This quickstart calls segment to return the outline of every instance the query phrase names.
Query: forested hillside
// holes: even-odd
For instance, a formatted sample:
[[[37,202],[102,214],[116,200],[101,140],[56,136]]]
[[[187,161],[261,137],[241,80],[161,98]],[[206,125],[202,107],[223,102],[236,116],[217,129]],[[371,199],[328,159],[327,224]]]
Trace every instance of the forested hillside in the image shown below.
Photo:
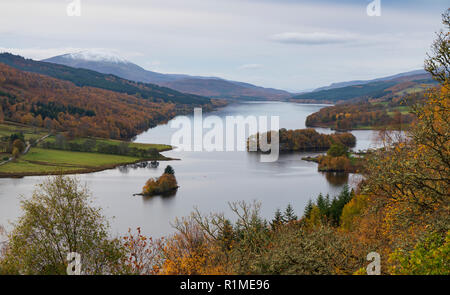
[[[415,117],[412,113],[412,106],[419,101],[424,101],[424,93],[405,96],[405,99],[400,101],[381,101],[373,102],[367,101],[355,103],[344,103],[323,108],[317,112],[308,116],[306,122],[306,126],[311,127],[328,127],[336,130],[369,129],[385,128],[404,129],[409,127]]]
[[[175,104],[169,103],[155,102],[126,94],[90,87],[77,87],[73,83],[52,78],[47,76],[21,71],[0,63],[0,118],[11,121],[58,131],[69,131],[74,136],[92,136],[108,138],[125,139],[130,138],[152,126],[172,118],[179,110]]]
[[[436,83],[429,74],[417,74],[409,76],[383,81],[377,81],[361,85],[353,85],[344,87],[322,90],[298,95],[293,97],[292,100],[297,101],[308,101],[332,103],[350,101],[358,101],[368,99],[375,99],[388,100],[398,98],[410,93],[422,91],[431,86],[436,85]]]
[[[104,74],[90,70],[78,68],[74,68],[57,64],[36,61],[7,53],[4,53],[0,55],[0,62],[20,70],[30,72],[42,74],[59,79],[69,81],[80,87],[87,86],[95,87],[136,96],[156,102],[171,102],[180,104],[197,105],[210,104],[210,99],[205,97],[191,94],[185,94],[165,87],[161,87],[153,84],[135,82],[120,78],[113,75]]]

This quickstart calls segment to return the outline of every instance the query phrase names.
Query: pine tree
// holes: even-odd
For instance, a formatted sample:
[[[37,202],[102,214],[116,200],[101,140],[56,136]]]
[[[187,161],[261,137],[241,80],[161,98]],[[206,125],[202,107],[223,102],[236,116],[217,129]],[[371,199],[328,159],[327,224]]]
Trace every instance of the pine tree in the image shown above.
[[[274,229],[278,226],[284,223],[284,219],[283,214],[282,214],[280,209],[277,209],[275,213],[274,217],[271,223],[272,230],[273,229]]]
[[[320,213],[322,216],[326,216],[328,215],[329,207],[329,196],[328,194],[325,198],[322,194],[319,194],[316,204],[320,211]]]
[[[309,199],[304,211],[304,216],[305,218],[309,218],[311,214],[311,212],[313,208],[313,204],[311,199]]]
[[[165,168],[164,173],[165,174],[170,174],[174,175],[175,173],[174,169],[169,165]]]
[[[285,222],[289,222],[298,220],[298,216],[295,213],[291,205],[292,204],[288,204],[288,205],[284,213],[284,218]]]

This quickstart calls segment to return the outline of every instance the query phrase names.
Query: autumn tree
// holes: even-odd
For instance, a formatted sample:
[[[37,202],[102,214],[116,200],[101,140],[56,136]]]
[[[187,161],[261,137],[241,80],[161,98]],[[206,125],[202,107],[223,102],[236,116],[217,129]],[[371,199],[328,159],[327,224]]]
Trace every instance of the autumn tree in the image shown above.
[[[441,83],[449,82],[448,81],[450,74],[450,8],[442,15],[442,22],[444,25],[444,29],[437,33],[437,36],[431,47],[431,53],[428,54],[428,58],[425,62],[425,69],[432,74],[433,78],[434,78]]]
[[[127,268],[127,272],[131,274],[144,275],[158,275],[162,267],[163,261],[163,251],[164,239],[157,239],[155,240],[150,237],[144,236],[141,232],[141,228],[138,226],[136,233],[133,233],[130,228],[127,235],[123,237],[123,243],[126,253],[125,258],[123,262]]]
[[[428,235],[425,240],[417,243],[412,251],[407,251],[400,249],[396,250],[390,257],[390,271],[392,274],[403,275],[450,275],[450,232],[447,232],[446,235],[435,233]]]
[[[163,174],[158,178],[151,178],[147,181],[142,190],[143,195],[151,196],[155,195],[166,194],[174,191],[178,188],[178,184],[175,176],[173,168],[171,166],[167,166]]]
[[[25,145],[23,141],[23,140],[18,138],[14,140],[12,145],[13,149],[15,148],[20,152],[18,153],[22,153],[25,149]]]
[[[119,272],[122,267],[119,262],[124,256],[124,251],[119,240],[109,238],[108,233],[109,227],[107,222],[101,214],[100,210],[92,206],[89,191],[79,183],[76,179],[63,176],[56,176],[46,179],[43,183],[39,184],[30,199],[22,201],[22,209],[24,213],[16,222],[12,231],[8,236],[7,249],[0,261],[0,271],[5,273],[22,274],[66,274],[67,260],[68,253],[75,252],[81,255],[82,261],[82,274],[107,274]]]
[[[368,157],[365,179],[362,193],[367,196],[365,209],[356,221],[358,225],[354,230],[356,235],[366,242],[377,246],[377,251],[382,255],[383,263],[404,268],[402,273],[415,273],[417,258],[422,254],[416,249],[431,247],[424,242],[430,235],[443,242],[450,227],[450,185],[450,96],[448,78],[449,61],[448,32],[448,10],[444,16],[445,32],[441,32],[433,45],[433,51],[426,63],[427,69],[440,84],[437,88],[428,90],[425,101],[417,104],[413,109],[417,119],[410,131],[403,136],[388,133],[384,134],[385,146]]]

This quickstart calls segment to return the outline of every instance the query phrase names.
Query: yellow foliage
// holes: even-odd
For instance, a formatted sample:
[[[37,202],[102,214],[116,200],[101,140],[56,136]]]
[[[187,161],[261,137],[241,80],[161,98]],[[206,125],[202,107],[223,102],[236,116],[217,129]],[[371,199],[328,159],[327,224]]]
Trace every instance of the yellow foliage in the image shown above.
[[[366,208],[367,204],[367,196],[365,195],[356,195],[351,201],[344,206],[340,220],[341,220],[341,228],[345,229],[346,230],[350,230],[354,227],[355,223],[354,222],[357,217],[360,216],[364,209]]]

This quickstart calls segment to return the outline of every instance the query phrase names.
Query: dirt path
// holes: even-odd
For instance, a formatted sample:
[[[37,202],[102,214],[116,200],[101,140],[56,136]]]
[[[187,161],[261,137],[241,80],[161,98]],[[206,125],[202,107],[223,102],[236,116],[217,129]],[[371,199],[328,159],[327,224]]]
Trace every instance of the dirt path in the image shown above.
[[[21,155],[22,156],[27,154],[31,148],[31,145],[28,140],[26,143],[27,144],[24,150]],[[52,134],[48,134],[40,138],[36,141],[36,145],[42,141],[44,140]],[[15,158],[11,157],[7,160],[2,162],[0,162],[0,166],[8,163],[14,159]]]

